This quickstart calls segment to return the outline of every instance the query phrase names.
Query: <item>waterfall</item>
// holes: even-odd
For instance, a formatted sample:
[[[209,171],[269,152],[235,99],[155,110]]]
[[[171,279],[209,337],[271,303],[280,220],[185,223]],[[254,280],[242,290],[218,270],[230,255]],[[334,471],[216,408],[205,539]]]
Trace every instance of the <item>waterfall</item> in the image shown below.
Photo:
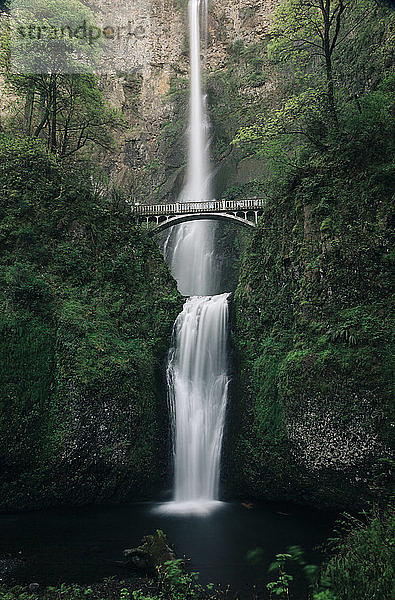
[[[208,11],[207,0],[189,0],[188,7],[190,35],[190,94],[187,179],[179,199],[181,201],[202,201],[211,199],[211,179],[209,155],[209,122],[206,109],[206,102],[202,89],[201,66],[201,44],[200,19],[202,15],[206,24]],[[165,257],[171,268],[173,274],[178,283],[179,290],[184,296],[193,295],[211,295],[217,292],[218,271],[214,255],[214,242],[217,223],[210,221],[197,221],[190,223],[186,223],[172,229],[165,245]],[[207,35],[207,25],[203,32]]]
[[[191,297],[186,301],[183,311],[177,318],[174,329],[174,343],[170,353],[167,372],[169,395],[175,443],[175,486],[174,503],[194,503],[198,509],[214,500],[218,499],[220,456],[228,387],[227,362],[227,341],[228,313],[227,294],[210,297]]]
[[[164,253],[182,294],[189,297],[174,325],[172,347],[169,352],[167,371],[168,394],[172,424],[174,461],[174,500],[164,506],[168,512],[206,512],[217,505],[219,493],[220,460],[229,380],[227,359],[228,305],[228,293],[219,294],[218,285],[219,273],[214,254],[216,224],[205,220],[183,224],[172,228],[164,245]],[[188,168],[186,182],[179,201],[200,201],[210,199],[209,128],[205,99],[202,89],[201,66],[201,19],[207,33],[207,0],[188,0],[190,36],[190,99]]]

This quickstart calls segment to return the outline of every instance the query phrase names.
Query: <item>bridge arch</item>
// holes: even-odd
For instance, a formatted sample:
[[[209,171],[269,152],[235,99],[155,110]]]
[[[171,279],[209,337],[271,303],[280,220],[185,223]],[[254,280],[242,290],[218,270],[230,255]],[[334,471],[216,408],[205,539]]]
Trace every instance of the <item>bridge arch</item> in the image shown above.
[[[251,221],[247,217],[243,217],[227,213],[193,213],[189,214],[185,214],[168,217],[166,220],[160,220],[153,217],[147,217],[146,223],[153,223],[154,227],[150,230],[155,234],[161,232],[173,226],[192,221],[199,220],[215,220],[230,221],[238,224],[241,226],[248,228],[254,228],[256,224],[255,220]]]

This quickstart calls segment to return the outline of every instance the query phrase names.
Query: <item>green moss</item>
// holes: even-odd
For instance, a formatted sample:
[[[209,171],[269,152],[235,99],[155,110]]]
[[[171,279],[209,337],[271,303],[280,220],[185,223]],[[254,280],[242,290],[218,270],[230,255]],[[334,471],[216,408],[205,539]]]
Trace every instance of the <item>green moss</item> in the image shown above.
[[[175,284],[154,241],[134,224],[127,205],[112,205],[111,199],[94,197],[86,173],[68,172],[35,142],[13,139],[2,135],[0,139],[0,174],[4,185],[0,191],[2,253],[0,266],[1,292],[1,387],[4,392],[0,406],[1,508],[33,507],[57,503],[79,503],[141,497],[152,493],[167,468],[167,407],[160,384],[164,358],[169,344],[172,325],[181,305]]]
[[[307,167],[296,177],[288,178],[268,200],[262,219],[247,248],[233,308],[233,338],[238,369],[234,390],[235,400],[241,408],[232,408],[226,449],[228,492],[246,495],[293,499],[340,506],[359,503],[368,496],[366,483],[391,445],[391,431],[386,417],[391,410],[392,333],[389,256],[391,200],[388,183],[387,152],[378,152],[373,164],[370,153],[354,167],[350,178],[347,159],[349,148],[342,155],[337,150],[313,168]],[[357,453],[357,437],[367,450],[362,456]],[[375,173],[387,173],[378,186]],[[339,450],[348,438],[350,449]],[[339,436],[338,448],[330,441]]]

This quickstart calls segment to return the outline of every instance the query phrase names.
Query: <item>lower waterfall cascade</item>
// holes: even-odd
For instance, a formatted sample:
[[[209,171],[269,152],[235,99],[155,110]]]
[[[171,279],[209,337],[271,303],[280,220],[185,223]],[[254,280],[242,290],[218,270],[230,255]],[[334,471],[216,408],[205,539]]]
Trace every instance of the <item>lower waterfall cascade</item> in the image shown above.
[[[174,448],[175,487],[173,509],[190,510],[197,512],[204,511],[213,506],[219,495],[220,458],[229,382],[227,358],[228,306],[228,293],[213,296],[191,297],[187,300],[174,326],[173,345],[170,351],[167,372],[168,390],[173,432]]]

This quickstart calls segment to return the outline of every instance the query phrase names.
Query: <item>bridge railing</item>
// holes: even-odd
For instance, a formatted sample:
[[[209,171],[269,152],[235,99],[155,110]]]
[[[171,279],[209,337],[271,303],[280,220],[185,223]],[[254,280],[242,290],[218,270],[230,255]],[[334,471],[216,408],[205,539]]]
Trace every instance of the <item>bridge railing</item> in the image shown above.
[[[257,210],[264,207],[264,198],[250,198],[248,199],[224,200],[212,200],[200,202],[181,202],[153,205],[140,204],[133,207],[136,214],[142,216],[158,215],[181,214],[185,214],[207,212],[216,212],[246,210]]]

